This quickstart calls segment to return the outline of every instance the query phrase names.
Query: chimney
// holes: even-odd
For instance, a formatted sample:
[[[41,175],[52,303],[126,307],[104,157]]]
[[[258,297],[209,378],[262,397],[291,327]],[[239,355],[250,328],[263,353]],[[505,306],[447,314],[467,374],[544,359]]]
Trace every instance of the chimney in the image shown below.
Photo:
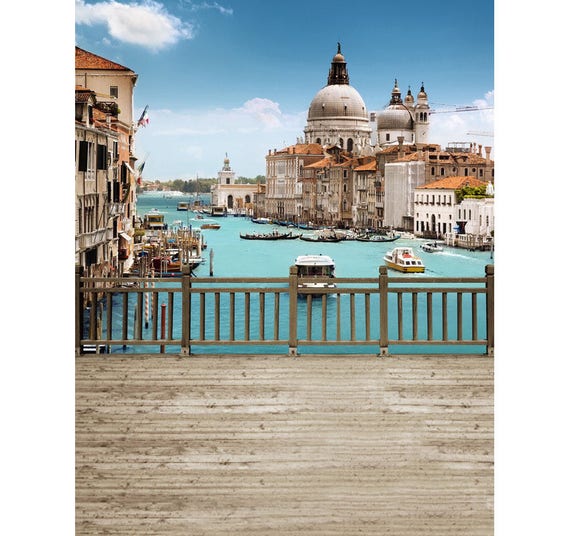
[[[492,148],[491,146],[485,146],[486,160],[486,165],[488,166],[490,163],[490,155]]]
[[[482,156],[482,145],[480,144],[478,144],[478,156]]]

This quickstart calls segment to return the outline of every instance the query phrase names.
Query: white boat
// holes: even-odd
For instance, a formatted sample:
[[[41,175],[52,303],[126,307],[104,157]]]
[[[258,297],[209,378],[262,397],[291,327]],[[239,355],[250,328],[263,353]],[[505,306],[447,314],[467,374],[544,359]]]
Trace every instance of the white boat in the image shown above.
[[[333,259],[326,255],[319,254],[317,255],[304,255],[298,256],[295,260],[295,265],[298,270],[298,276],[304,280],[298,284],[298,288],[317,289],[323,289],[336,288],[336,284],[333,282],[335,275],[335,263]],[[327,278],[332,281],[311,281],[311,278],[318,279]]]
[[[443,247],[440,243],[436,242],[428,242],[420,245],[420,247],[423,251],[431,253],[434,252],[443,252]]]
[[[145,214],[143,218],[143,228],[151,230],[162,230],[166,229],[165,214],[161,212],[156,209],[152,209],[152,210]]]
[[[401,272],[410,273],[423,273],[425,269],[422,259],[415,254],[412,248],[408,247],[398,247],[387,253],[386,254],[383,259],[388,267]]]

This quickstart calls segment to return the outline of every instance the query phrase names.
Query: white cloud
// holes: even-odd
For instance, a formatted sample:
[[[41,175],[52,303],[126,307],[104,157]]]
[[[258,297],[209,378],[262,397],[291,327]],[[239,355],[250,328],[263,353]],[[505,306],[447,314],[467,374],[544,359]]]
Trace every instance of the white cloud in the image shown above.
[[[191,39],[194,35],[193,26],[168,13],[162,4],[149,0],[127,4],[123,4],[113,0],[88,4],[83,0],[75,0],[75,24],[94,25],[102,24],[107,26],[107,30],[110,36],[120,41],[145,47],[155,51],[174,44],[183,39]]]
[[[493,146],[494,136],[494,91],[488,91],[483,98],[474,100],[471,105],[478,107],[476,111],[444,113],[435,113],[430,116],[430,130],[429,141],[441,145],[443,149],[451,142],[472,142],[486,146],[487,145]]]
[[[191,11],[198,11],[204,9],[214,9],[218,10],[221,14],[226,15],[233,15],[233,9],[221,6],[216,2],[211,3],[203,2],[199,4],[191,4]]]
[[[238,175],[252,177],[265,173],[265,156],[269,149],[278,148],[295,143],[297,136],[302,135],[306,120],[306,111],[295,114],[285,114],[281,112],[279,104],[268,99],[256,97],[247,101],[240,107],[228,109],[218,108],[202,110],[149,110],[150,122],[148,127],[139,129],[136,138],[137,154],[152,153],[145,167],[145,177],[167,180],[198,175],[202,177],[215,177],[222,166],[225,152],[229,154],[233,168]]]

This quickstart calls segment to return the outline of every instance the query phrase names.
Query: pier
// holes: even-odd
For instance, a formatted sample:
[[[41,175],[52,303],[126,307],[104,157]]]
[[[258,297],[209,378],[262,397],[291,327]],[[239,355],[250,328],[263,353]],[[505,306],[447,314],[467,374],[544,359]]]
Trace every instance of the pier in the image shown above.
[[[190,359],[176,356],[111,356],[83,356],[76,358],[76,535],[85,536],[100,534],[126,535],[259,536],[263,535],[344,536],[352,534],[406,536],[492,536],[494,519],[493,359],[479,356],[393,356],[384,360],[369,356],[203,356]]]

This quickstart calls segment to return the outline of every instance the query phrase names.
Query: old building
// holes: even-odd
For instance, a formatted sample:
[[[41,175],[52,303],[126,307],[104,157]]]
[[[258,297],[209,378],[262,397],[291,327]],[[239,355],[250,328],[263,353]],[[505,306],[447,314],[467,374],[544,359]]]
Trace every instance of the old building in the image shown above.
[[[466,234],[465,223],[467,219],[467,213],[469,213],[469,219],[472,219],[471,207],[467,204],[460,209],[459,205],[464,199],[458,200],[456,192],[467,186],[486,189],[487,183],[472,176],[451,176],[416,187],[414,194],[415,226],[414,232],[419,235],[427,237],[444,238],[448,233]],[[486,234],[492,231],[490,224],[495,220],[492,216],[489,225],[484,228]],[[458,222],[465,222],[461,226]]]
[[[75,68],[76,91],[75,128],[76,159],[75,166],[76,200],[76,262],[90,272],[119,272],[128,268],[132,260],[132,251],[134,224],[136,216],[136,161],[134,141],[137,126],[133,123],[133,91],[138,77],[131,69],[76,47]]]
[[[280,150],[275,149],[266,155],[266,183],[264,215],[282,221],[300,221],[303,213],[303,193],[302,168],[323,158],[324,150],[318,143],[299,143]]]
[[[244,184],[236,183],[235,173],[230,166],[230,161],[226,153],[222,169],[218,173],[218,182],[211,187],[212,200],[211,202],[213,206],[223,207],[229,213],[236,213],[249,215],[253,215],[253,205],[254,197],[259,191],[259,184]]]

